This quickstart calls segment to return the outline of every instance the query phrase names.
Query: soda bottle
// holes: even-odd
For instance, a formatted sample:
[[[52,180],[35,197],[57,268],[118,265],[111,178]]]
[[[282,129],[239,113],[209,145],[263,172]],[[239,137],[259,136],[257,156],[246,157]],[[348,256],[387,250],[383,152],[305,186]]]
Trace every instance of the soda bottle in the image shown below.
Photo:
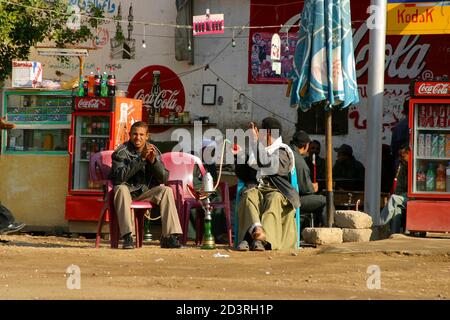
[[[426,191],[435,191],[436,185],[436,177],[432,163],[429,163],[428,169],[426,175]]]
[[[436,184],[436,191],[439,192],[446,192],[446,168],[443,164],[439,164],[437,169]]]
[[[116,78],[113,71],[113,70],[112,66],[110,69],[110,73],[107,78],[107,88],[108,86],[107,96],[115,96],[116,86]]]
[[[107,73],[105,71],[101,80],[101,84],[100,95],[102,97],[107,97],[108,95],[107,77]]]
[[[80,133],[84,134],[87,134],[87,126],[86,122],[83,122],[82,125],[82,132]]]
[[[160,71],[158,70],[154,70],[153,73],[153,82],[150,94],[151,96],[150,103],[150,107],[148,120],[150,124],[155,122],[154,121],[156,112],[160,115],[161,115],[160,111],[160,107],[161,107],[158,101],[158,97],[161,91],[160,82]]]
[[[86,132],[87,134],[91,134],[93,133],[92,130],[92,124],[91,119],[88,119],[87,121],[87,125]]]
[[[418,170],[417,175],[416,183],[417,191],[425,191],[426,189],[426,175],[424,170],[422,166],[420,166]]]
[[[446,169],[446,192],[450,193],[450,162],[448,162],[448,165]]]
[[[87,146],[86,142],[83,142],[81,149],[81,156],[80,154],[81,159],[87,159]]]
[[[95,88],[94,90],[95,82],[95,77],[93,72],[90,72],[89,76],[88,77],[88,96],[91,97],[95,96]]]
[[[80,76],[78,88],[78,96],[83,97],[84,95],[84,77],[82,76]]]
[[[97,96],[101,96],[101,88],[102,76],[100,70],[100,68],[97,68],[97,73],[94,78],[94,95]]]
[[[87,77],[84,78],[83,86],[84,92],[84,96],[88,96],[88,94],[89,82]]]

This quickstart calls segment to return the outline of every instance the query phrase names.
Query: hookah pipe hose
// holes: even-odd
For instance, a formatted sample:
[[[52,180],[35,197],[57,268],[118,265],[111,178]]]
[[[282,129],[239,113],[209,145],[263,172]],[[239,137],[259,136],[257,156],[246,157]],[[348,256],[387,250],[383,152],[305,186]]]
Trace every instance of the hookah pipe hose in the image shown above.
[[[220,182],[222,172],[223,164],[223,160],[225,152],[225,149],[226,143],[232,144],[230,140],[226,139],[225,139],[223,144],[222,147],[222,151],[220,160],[219,173],[217,180],[217,182],[214,187],[213,189],[215,190],[217,189]],[[202,200],[207,198],[209,196],[196,191],[188,185],[188,190],[191,195],[195,198],[199,200]]]

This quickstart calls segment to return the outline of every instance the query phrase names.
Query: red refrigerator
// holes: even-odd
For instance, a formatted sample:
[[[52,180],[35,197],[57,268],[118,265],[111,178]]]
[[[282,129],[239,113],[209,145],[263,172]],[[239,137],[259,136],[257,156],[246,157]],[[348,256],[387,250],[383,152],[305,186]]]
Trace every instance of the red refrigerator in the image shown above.
[[[89,161],[90,155],[103,150],[112,150],[128,139],[130,128],[133,123],[142,119],[142,101],[140,100],[118,97],[74,97],[71,127],[71,134],[69,138],[69,151],[70,157],[68,195],[66,196],[65,219],[71,221],[97,221],[103,205],[103,187],[92,182],[89,176]]]
[[[450,232],[450,82],[438,81],[430,81],[428,82],[413,82],[411,88],[412,96],[409,107],[410,144],[411,148],[408,171],[408,193],[406,229],[412,232]]]

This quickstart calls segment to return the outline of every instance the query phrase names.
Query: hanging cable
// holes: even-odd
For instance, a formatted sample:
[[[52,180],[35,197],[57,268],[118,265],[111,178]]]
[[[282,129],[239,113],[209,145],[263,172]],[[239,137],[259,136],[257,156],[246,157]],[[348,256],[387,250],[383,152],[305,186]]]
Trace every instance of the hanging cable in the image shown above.
[[[268,107],[266,107],[258,103],[249,97],[244,93],[243,93],[227,81],[213,70],[208,66],[207,70],[208,70],[230,87],[237,92],[246,98],[250,101],[257,106],[273,115],[290,123],[295,125],[296,123],[287,118],[281,116],[276,114]]]
[[[146,43],[146,24],[144,24],[143,27],[143,33],[142,46],[145,50],[146,46],[147,48]]]

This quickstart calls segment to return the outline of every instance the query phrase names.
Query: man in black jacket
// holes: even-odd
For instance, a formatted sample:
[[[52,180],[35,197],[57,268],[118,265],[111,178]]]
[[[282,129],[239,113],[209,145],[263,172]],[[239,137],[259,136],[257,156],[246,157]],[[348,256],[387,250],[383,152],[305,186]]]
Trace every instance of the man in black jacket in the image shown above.
[[[112,155],[113,164],[110,178],[113,180],[114,188],[114,200],[115,210],[118,218],[120,233],[124,241],[123,246],[124,249],[130,249],[134,248],[132,237],[132,216],[130,208],[132,200],[145,201],[149,201],[159,206],[160,208],[162,227],[162,235],[160,244],[162,248],[181,248],[178,238],[182,233],[173,193],[170,187],[159,185],[166,183],[168,178],[168,172],[157,155],[156,147],[148,143],[150,136],[148,132],[148,125],[144,122],[140,121],[133,124],[130,134],[130,140],[118,147]]]
[[[310,142],[311,141],[308,135],[305,131],[299,130],[293,136],[290,145],[294,153],[297,177],[301,206],[301,210],[306,213],[313,213],[315,217],[316,221],[318,221],[319,226],[325,226],[327,214],[326,213],[326,198],[322,195],[317,195],[318,187],[318,183],[312,183],[311,179],[310,170],[304,158],[308,155],[308,150]]]

